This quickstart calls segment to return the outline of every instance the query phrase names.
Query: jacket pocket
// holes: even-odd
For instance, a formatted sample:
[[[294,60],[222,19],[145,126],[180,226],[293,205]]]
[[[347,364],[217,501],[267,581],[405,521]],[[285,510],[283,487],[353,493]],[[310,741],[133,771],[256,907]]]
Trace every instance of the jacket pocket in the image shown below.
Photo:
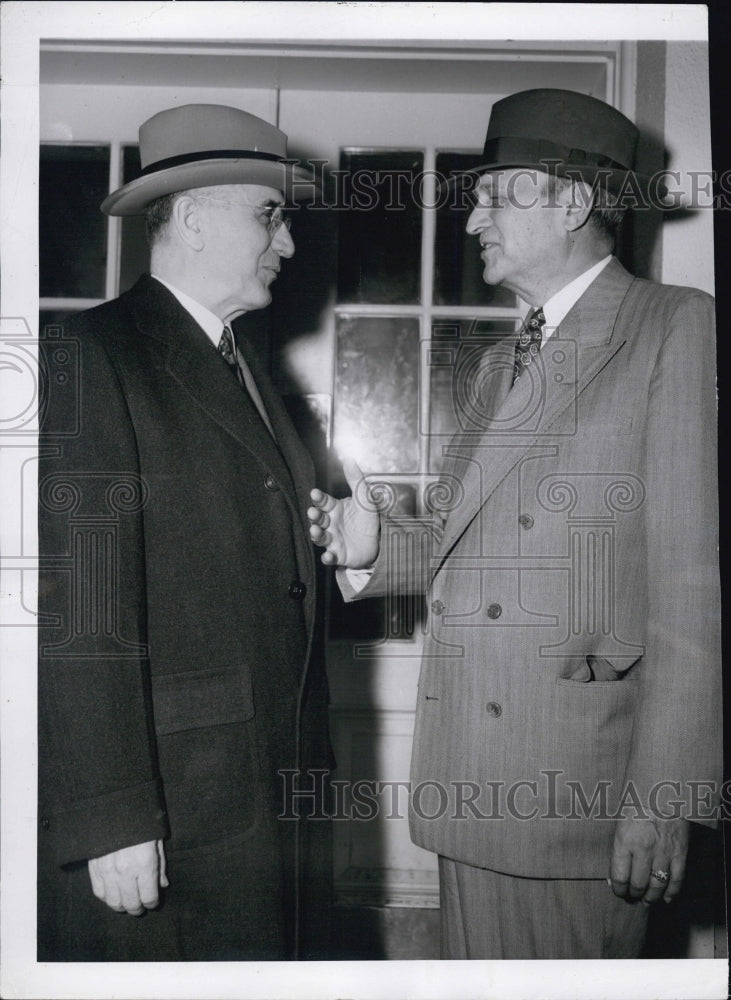
[[[251,677],[239,671],[213,671],[208,670],[152,676],[153,707],[156,733],[162,735],[194,729],[248,721],[255,715]]]

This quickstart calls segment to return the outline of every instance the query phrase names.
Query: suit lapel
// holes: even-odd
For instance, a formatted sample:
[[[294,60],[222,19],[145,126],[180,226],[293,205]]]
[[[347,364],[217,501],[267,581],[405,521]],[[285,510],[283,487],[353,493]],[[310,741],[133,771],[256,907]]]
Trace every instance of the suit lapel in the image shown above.
[[[459,465],[466,470],[461,478],[464,501],[451,512],[445,524],[433,571],[434,575],[455,544],[499,485],[526,453],[552,426],[621,348],[626,339],[617,320],[620,308],[633,279],[615,259],[600,274],[571,310],[538,355],[537,363],[525,372],[504,398],[481,435],[461,435],[448,447],[447,456],[464,459]]]

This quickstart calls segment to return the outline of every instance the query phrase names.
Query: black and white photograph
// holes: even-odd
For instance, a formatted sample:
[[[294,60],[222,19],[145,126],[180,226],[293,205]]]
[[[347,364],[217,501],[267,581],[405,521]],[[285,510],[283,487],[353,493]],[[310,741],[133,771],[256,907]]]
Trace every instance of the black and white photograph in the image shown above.
[[[719,397],[714,220],[731,206],[731,180],[714,154],[708,9],[704,5],[261,2],[7,2],[2,4],[1,322],[2,593],[2,828],[0,993],[9,1000],[73,997],[105,1000],[283,998],[725,998],[728,964],[723,828],[731,797],[724,779],[719,523]]]

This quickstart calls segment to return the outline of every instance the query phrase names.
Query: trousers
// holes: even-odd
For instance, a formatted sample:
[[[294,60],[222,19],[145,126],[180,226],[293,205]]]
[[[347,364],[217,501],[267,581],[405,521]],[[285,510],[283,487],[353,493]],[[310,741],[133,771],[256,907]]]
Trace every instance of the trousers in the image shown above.
[[[461,863],[439,856],[441,926],[441,957],[448,959],[584,959],[637,958],[645,939],[649,907],[639,902],[630,902],[617,897],[604,879],[540,879],[517,877]]]

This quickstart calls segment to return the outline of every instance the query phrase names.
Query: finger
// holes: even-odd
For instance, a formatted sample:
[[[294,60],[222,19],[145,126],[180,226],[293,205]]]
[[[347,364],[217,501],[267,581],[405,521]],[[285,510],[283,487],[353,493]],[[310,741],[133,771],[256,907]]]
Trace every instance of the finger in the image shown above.
[[[122,908],[127,911],[130,915],[137,916],[141,915],[144,911],[144,907],[141,900],[139,887],[137,877],[129,875],[120,878],[119,888]]]
[[[112,909],[118,912],[123,912],[125,908],[122,902],[119,886],[115,879],[106,873],[103,877],[103,893],[100,898]]]
[[[358,485],[363,479],[365,475],[355,460],[346,458],[343,462],[343,470],[347,482],[350,487],[352,493],[355,494]]]
[[[635,854],[632,860],[632,866],[629,887],[629,898],[636,900],[642,899],[647,891],[650,880],[650,863],[649,858]]]
[[[315,507],[310,507],[307,511],[307,515],[310,521],[314,525],[318,525],[322,527],[328,527],[330,522],[329,516],[326,512]]]
[[[653,872],[669,872],[669,867],[667,863],[662,863],[656,860],[653,864],[648,883],[648,887],[642,898],[643,904],[650,905],[655,903],[663,897],[669,883],[665,880],[656,876]]]
[[[610,884],[615,895],[621,898],[627,898],[629,889],[629,884],[631,869],[631,855],[626,849],[622,849],[615,846],[612,856],[610,866]]]
[[[319,526],[313,524],[310,528],[310,536],[315,543],[319,546],[324,547],[328,545],[332,542],[332,535]]]
[[[337,502],[332,496],[316,488],[311,490],[310,497],[314,504],[323,511],[331,511]]]
[[[158,878],[159,870],[157,866],[145,871],[141,874],[138,880],[138,895],[141,906],[146,909],[154,909],[159,903],[159,883]]]
[[[98,871],[98,866],[95,858],[88,861],[88,867],[93,893],[98,899],[105,901],[105,891],[103,879]]]
[[[160,872],[159,875],[159,884],[163,887],[168,887],[169,883],[166,872],[166,860],[163,842],[162,840],[158,840],[157,845]]]
[[[321,556],[321,561],[325,566],[337,564],[336,556],[331,552],[326,550]]]
[[[686,855],[683,851],[681,854],[673,856],[669,864],[669,869],[671,877],[664,893],[664,901],[669,903],[675,898],[681,889],[685,874]],[[664,868],[667,872],[668,867]]]

